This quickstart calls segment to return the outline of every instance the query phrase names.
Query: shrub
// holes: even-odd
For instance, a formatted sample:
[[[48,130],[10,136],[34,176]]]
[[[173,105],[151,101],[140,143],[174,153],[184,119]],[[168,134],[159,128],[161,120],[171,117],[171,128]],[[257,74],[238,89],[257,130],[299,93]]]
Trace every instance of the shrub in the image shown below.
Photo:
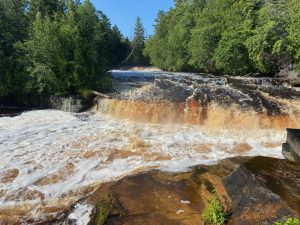
[[[300,220],[296,218],[289,218],[285,221],[284,222],[280,221],[275,222],[275,225],[300,225]]]
[[[206,224],[221,225],[222,225],[225,223],[227,215],[225,211],[225,209],[218,195],[216,194],[214,194],[213,198],[209,201],[208,205],[204,210],[203,215],[202,213],[202,218]]]
[[[107,208],[103,206],[98,206],[97,209],[97,214],[95,216],[95,221],[96,225],[101,225],[105,224],[106,221],[108,217],[108,213],[109,215]]]

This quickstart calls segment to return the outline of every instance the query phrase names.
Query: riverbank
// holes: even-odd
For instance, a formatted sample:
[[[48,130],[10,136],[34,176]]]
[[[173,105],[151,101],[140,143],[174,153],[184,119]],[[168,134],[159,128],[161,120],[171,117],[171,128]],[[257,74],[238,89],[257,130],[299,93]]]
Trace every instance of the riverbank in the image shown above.
[[[215,166],[205,166],[201,165],[194,167],[192,172],[186,173],[164,173],[155,171],[127,177],[115,183],[103,185],[91,196],[79,203],[79,205],[90,204],[96,206],[90,215],[92,224],[106,224],[110,225],[121,224],[151,224],[172,225],[177,224],[194,225],[205,224],[202,214],[209,205],[214,196],[218,195],[226,216],[226,224],[246,225],[263,224],[273,224],[277,221],[285,221],[289,218],[300,218],[300,165],[282,160],[260,157],[249,158],[245,157],[239,157],[223,160]],[[99,223],[99,216],[104,220]]]
[[[57,96],[49,96],[37,101],[33,104],[29,104],[17,103],[10,104],[4,103],[0,104],[0,117],[14,117],[26,112],[37,110],[45,110],[50,109],[55,110],[59,110],[67,112],[77,113],[82,112],[89,111],[93,105],[94,101],[94,97],[97,95],[90,94],[90,95],[86,97],[76,96],[61,97]]]
[[[178,173],[168,173],[155,170],[125,177],[118,181],[98,185],[90,193],[67,209],[60,211],[55,217],[39,220],[38,224],[75,224],[84,225],[88,224],[95,225],[119,225],[143,224],[150,225],[154,224],[161,225],[198,225],[206,224],[203,215],[205,209],[211,205],[211,201],[217,196],[223,206],[226,224],[234,225],[252,225],[261,224],[272,225],[276,222],[285,221],[289,218],[300,218],[300,164],[293,163],[288,161],[264,157],[237,157],[223,160],[216,165],[210,166],[202,165],[194,166],[190,172]],[[12,211],[0,209],[0,221],[4,224],[18,224],[17,215]],[[44,209],[54,211],[55,207]],[[26,224],[33,222],[27,219]]]

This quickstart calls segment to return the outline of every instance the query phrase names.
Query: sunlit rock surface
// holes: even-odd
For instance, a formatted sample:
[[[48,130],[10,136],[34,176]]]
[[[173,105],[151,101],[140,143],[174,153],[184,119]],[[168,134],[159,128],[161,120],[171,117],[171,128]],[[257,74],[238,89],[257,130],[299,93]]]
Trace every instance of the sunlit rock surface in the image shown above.
[[[282,153],[283,155],[286,159],[291,161],[300,163],[300,129],[289,129],[288,127],[287,132],[287,141],[283,145]]]
[[[99,215],[105,212],[105,224],[116,225],[147,224],[145,225],[159,224],[163,225],[168,224],[196,225],[203,224],[201,214],[215,192],[219,195],[227,211],[230,215],[227,224],[245,225],[272,224],[277,221],[300,216],[300,165],[282,160],[262,157],[249,158],[242,157],[223,160],[217,166],[200,166],[194,167],[193,172],[185,173],[166,173],[155,171],[127,177],[117,182],[103,185],[81,204],[95,205],[91,218],[91,224],[96,224],[99,219]]]
[[[96,108],[101,112],[121,118],[158,123],[168,123],[179,122],[197,125],[201,124],[207,127],[234,128],[268,128],[283,129],[289,127],[296,127],[300,125],[300,92],[285,85],[284,81],[279,79],[263,78],[220,77],[204,74],[178,73],[157,72],[113,71],[115,93],[113,95],[112,99],[100,99]]]

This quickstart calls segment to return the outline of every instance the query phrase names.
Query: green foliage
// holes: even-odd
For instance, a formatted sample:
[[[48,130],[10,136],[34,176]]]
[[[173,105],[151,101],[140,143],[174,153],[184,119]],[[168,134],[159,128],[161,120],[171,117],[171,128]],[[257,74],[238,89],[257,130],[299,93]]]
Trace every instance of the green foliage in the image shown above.
[[[296,218],[288,218],[287,220],[283,222],[281,221],[275,222],[275,225],[300,225],[300,220]]]
[[[40,13],[43,17],[48,16],[52,16],[59,12],[59,13],[63,13],[64,7],[64,0],[29,0],[29,5],[28,14],[31,21],[32,22],[35,20],[37,13]]]
[[[300,71],[300,41],[299,23],[300,19],[299,15],[300,7],[298,0],[281,0],[275,1],[253,0],[211,0],[207,1],[203,0],[188,0],[190,1],[177,0],[174,8],[167,12],[160,12],[157,18],[155,28],[155,33],[146,43],[145,54],[149,57],[152,64],[164,70],[177,71],[191,71],[224,73],[234,75],[243,75],[253,72],[261,74],[274,76],[282,70],[292,68],[292,65]]]
[[[224,34],[222,38],[218,45],[217,50],[216,48],[214,56],[216,63],[216,67],[220,70],[225,72],[226,73],[235,75],[248,73],[251,71],[249,59],[248,55],[248,51],[246,47],[240,37],[240,36],[235,37],[231,37],[229,33],[229,35]]]
[[[100,206],[98,206],[97,211],[97,215],[96,213],[95,218],[94,220],[96,225],[101,225],[105,224],[106,221],[108,217],[108,209],[107,211],[106,207]]]
[[[26,92],[24,83],[27,79],[27,74],[25,70],[25,65],[26,61],[24,57],[24,52],[19,51],[18,47],[19,43],[23,41],[27,38],[28,24],[28,19],[25,13],[24,15],[25,5],[25,0],[1,0],[0,3],[0,97],[12,94],[20,94]]]
[[[223,205],[218,195],[216,193],[211,200],[209,202],[207,207],[205,208],[203,213],[202,216],[203,221],[207,224],[218,225],[222,225],[224,224],[226,220],[226,216],[227,216]]]
[[[289,43],[288,48],[290,53],[291,53],[295,66],[298,71],[299,76],[300,74],[300,28],[299,30],[300,24],[300,13],[299,15],[300,9],[300,5],[298,0],[291,0],[288,5],[289,10],[289,14],[290,20],[288,24],[288,34],[289,32],[288,39]]]
[[[124,38],[116,26],[112,27],[108,18],[101,12],[96,10],[92,3],[88,0],[81,2],[77,0],[0,0],[0,97],[11,96],[19,97],[24,94],[49,96],[50,95],[79,95],[83,89],[89,90],[108,91],[111,87],[111,76],[105,72],[123,61],[130,52],[128,40]]]
[[[32,87],[35,87],[37,93],[51,93],[53,88],[57,85],[55,75],[53,71],[48,67],[45,65],[38,64],[34,66],[30,72],[30,74],[32,77],[32,82],[31,80]]]
[[[144,56],[143,52],[145,47],[145,31],[140,17],[138,17],[136,21],[135,27],[134,30],[134,37],[131,44],[133,49],[133,53],[130,60],[130,64],[139,66],[148,65],[148,59]]]
[[[249,56],[255,68],[260,72],[268,74],[275,74],[282,65],[280,61],[287,50],[283,47],[287,41],[287,33],[285,29],[286,25],[285,13],[286,11],[285,7],[278,3],[268,3],[258,11],[259,22],[254,31],[252,36],[248,38],[246,42],[249,52]]]
[[[146,47],[144,53],[149,57],[152,64],[165,70],[175,71],[186,70],[190,68],[189,62],[188,45],[191,35],[191,28],[195,25],[194,16],[195,8],[189,2],[181,1],[176,1],[178,9],[171,9],[169,13],[165,13],[161,10],[158,14],[157,23],[155,27],[157,33],[146,42]]]
[[[81,89],[80,91],[79,89],[80,97],[81,95],[84,99],[88,99],[92,97],[93,95],[93,90],[85,89]]]
[[[109,215],[110,210],[111,211],[115,201],[113,196],[111,192],[110,192],[106,195],[108,196],[103,196],[103,197],[98,203],[96,207],[95,213],[91,221],[91,224],[99,225],[103,225],[106,222]]]

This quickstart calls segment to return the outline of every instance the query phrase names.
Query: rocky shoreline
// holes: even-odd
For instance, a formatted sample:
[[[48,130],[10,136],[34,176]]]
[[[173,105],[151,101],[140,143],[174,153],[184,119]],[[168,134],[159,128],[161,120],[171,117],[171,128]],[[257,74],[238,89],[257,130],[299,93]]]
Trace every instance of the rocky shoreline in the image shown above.
[[[92,205],[93,209],[90,214],[91,218],[90,225],[95,224],[117,225],[143,224],[170,225],[179,224],[194,225],[205,224],[201,216],[203,211],[215,193],[219,196],[224,207],[229,216],[226,224],[235,225],[273,224],[277,221],[284,221],[290,218],[300,218],[300,164],[278,159],[263,157],[237,157],[223,160],[219,164],[212,166],[204,166],[200,165],[193,168],[191,172],[183,173],[169,173],[158,171],[152,171],[126,177],[116,182],[102,185],[92,194],[73,207],[60,221],[67,224],[77,223],[70,216],[78,205]]]

